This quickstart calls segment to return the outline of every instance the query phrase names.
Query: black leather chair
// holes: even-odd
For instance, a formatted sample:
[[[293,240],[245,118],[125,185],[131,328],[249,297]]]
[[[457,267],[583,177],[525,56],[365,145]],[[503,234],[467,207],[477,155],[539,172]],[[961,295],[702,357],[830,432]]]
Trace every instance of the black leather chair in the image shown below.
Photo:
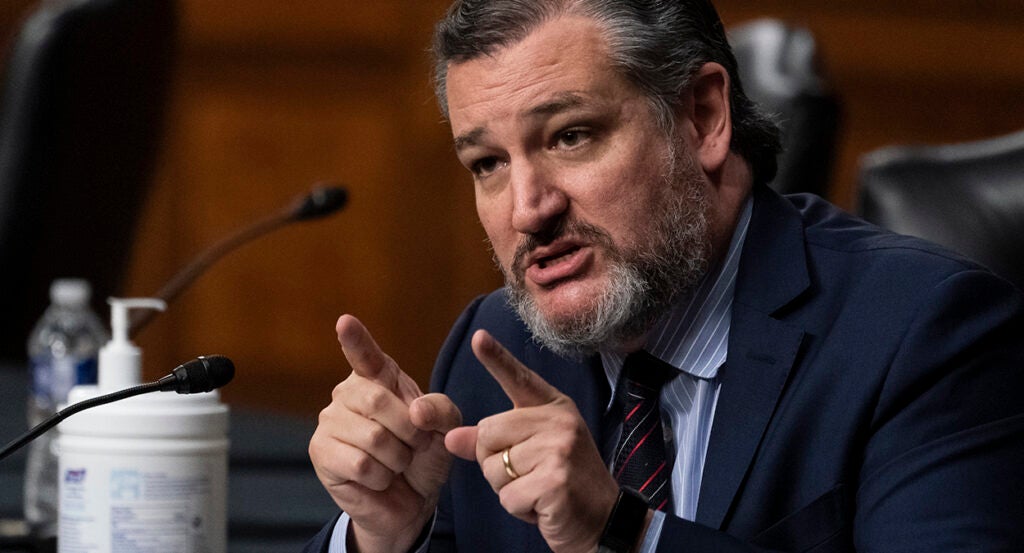
[[[869,153],[861,160],[858,211],[866,219],[894,231],[925,238],[946,246],[976,260],[1024,289],[1024,130],[1014,134],[980,141],[938,146],[903,146],[886,148]]]
[[[808,192],[827,197],[834,157],[837,133],[839,128],[840,108],[838,99],[828,86],[820,71],[816,42],[810,31],[773,19],[758,19],[729,28],[728,36],[736,56],[744,91],[781,125],[784,151],[779,159],[779,171],[771,186],[781,193]]]
[[[24,359],[25,339],[48,302],[47,288],[54,277],[79,276],[92,281],[96,308],[106,312],[105,299],[119,292],[137,216],[152,176],[152,168],[161,134],[176,31],[176,11],[173,0],[51,0],[42,3],[24,22],[9,49],[0,99],[0,311],[5,321],[0,335],[0,359]]]

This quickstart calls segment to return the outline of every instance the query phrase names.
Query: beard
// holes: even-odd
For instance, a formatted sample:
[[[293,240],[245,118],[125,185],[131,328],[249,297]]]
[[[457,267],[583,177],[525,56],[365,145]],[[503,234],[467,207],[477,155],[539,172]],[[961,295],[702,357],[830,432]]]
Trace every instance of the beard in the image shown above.
[[[505,277],[507,301],[531,332],[535,341],[564,357],[580,358],[602,350],[616,350],[645,335],[679,298],[691,293],[707,271],[710,250],[708,202],[704,192],[702,176],[689,155],[679,156],[672,150],[667,157],[661,182],[642,183],[649,186],[660,186],[664,193],[658,209],[647,221],[647,229],[638,236],[637,245],[629,249],[617,248],[608,232],[592,224],[567,216],[545,233],[526,236],[518,246],[509,270],[496,260]],[[607,259],[607,284],[599,296],[570,315],[556,319],[545,316],[526,287],[524,261],[532,250],[561,237],[572,237],[586,242],[603,251]]]

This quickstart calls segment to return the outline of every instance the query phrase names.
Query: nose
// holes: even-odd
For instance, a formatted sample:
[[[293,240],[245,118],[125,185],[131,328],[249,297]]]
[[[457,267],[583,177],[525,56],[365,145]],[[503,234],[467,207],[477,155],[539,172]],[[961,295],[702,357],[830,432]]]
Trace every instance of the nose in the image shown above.
[[[512,226],[516,231],[525,234],[537,234],[554,226],[569,207],[569,200],[551,170],[539,164],[524,162],[512,168],[510,188],[513,198]]]

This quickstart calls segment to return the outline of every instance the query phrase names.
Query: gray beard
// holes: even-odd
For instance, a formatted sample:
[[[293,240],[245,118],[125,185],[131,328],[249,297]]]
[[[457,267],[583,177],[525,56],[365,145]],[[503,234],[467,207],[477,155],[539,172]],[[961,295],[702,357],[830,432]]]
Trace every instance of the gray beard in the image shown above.
[[[667,195],[660,210],[652,214],[650,230],[633,250],[623,251],[616,247],[606,231],[588,223],[571,219],[560,222],[557,228],[543,237],[528,236],[517,249],[510,271],[499,265],[505,275],[507,301],[531,332],[535,341],[562,357],[581,358],[602,350],[617,350],[645,335],[679,298],[690,294],[706,273],[710,254],[708,202],[692,158],[672,156],[668,162],[663,185]],[[609,281],[605,290],[591,306],[582,307],[576,314],[566,320],[550,320],[543,315],[525,285],[523,259],[539,244],[547,243],[561,236],[583,237],[604,250],[609,262]]]

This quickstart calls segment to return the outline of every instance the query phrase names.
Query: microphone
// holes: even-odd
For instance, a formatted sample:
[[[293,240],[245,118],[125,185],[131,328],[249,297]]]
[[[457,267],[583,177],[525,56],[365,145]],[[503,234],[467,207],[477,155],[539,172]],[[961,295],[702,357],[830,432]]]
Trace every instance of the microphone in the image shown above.
[[[229,358],[218,355],[202,356],[178,366],[170,374],[159,379],[156,383],[158,391],[174,391],[179,394],[205,393],[221,387],[230,382],[234,375],[234,366]]]
[[[294,222],[323,218],[342,209],[348,201],[348,192],[343,186],[327,183],[320,183],[309,193],[297,199],[284,208],[265,217],[237,231],[204,251],[175,275],[153,296],[169,304],[214,263],[232,251],[243,245],[272,231]],[[155,317],[156,311],[140,310],[131,315],[128,334],[132,338]]]
[[[226,357],[217,355],[199,357],[174,368],[172,373],[158,380],[78,402],[61,410],[6,445],[0,453],[0,461],[35,439],[70,416],[86,409],[106,404],[126,398],[157,391],[173,391],[179,394],[188,394],[208,392],[226,385],[234,376],[234,364]]]
[[[296,201],[291,208],[292,220],[301,221],[325,217],[344,207],[348,199],[348,194],[345,188],[338,186],[317,186],[306,196]]]

